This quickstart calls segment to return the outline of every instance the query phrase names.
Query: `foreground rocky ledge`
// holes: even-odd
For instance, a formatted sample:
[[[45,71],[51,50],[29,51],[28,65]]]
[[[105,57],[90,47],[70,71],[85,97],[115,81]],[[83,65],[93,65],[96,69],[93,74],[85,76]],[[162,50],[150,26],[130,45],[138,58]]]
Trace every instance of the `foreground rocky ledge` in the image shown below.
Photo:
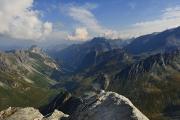
[[[99,95],[91,97],[92,98],[87,99],[86,103],[85,104],[80,106],[76,112],[71,116],[68,118],[71,120],[148,120],[148,118],[144,115],[132,104],[130,100],[123,96],[113,92],[101,92]]]
[[[6,110],[0,112],[0,120],[65,120],[63,119],[70,120],[149,120],[146,116],[141,113],[131,102],[130,100],[123,96],[113,92],[101,92],[101,93],[97,95],[84,100],[83,104],[79,106],[77,110],[70,116],[67,115],[61,112],[56,110],[49,116],[44,116],[36,109],[30,107],[26,108],[9,108]]]
[[[24,108],[20,108],[10,107],[9,108],[5,110],[0,112],[0,120],[62,120],[60,119],[65,118],[69,116],[65,114],[60,111],[55,110],[52,115],[48,116],[44,116],[39,112],[40,111],[36,109],[31,107]]]

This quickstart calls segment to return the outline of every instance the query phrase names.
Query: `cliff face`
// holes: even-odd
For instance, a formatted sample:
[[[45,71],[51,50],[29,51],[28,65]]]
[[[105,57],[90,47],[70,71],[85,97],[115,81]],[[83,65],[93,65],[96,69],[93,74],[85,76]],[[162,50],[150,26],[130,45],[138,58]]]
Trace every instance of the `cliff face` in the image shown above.
[[[45,115],[51,113],[56,109],[70,115],[75,111],[80,104],[82,104],[82,100],[80,98],[72,96],[71,94],[67,92],[63,92],[63,93],[58,94],[53,100],[49,102],[49,104],[40,108],[41,113]]]
[[[63,119],[70,120],[149,120],[146,116],[141,113],[131,102],[130,100],[123,96],[113,92],[106,92],[102,91],[101,93],[83,100],[83,103],[74,111],[72,115],[68,116],[68,115],[61,112],[62,111],[54,110],[54,112],[47,114],[49,115],[43,116],[39,111],[39,110],[29,107],[25,108],[9,108],[5,110],[0,112],[0,120],[65,120]]]

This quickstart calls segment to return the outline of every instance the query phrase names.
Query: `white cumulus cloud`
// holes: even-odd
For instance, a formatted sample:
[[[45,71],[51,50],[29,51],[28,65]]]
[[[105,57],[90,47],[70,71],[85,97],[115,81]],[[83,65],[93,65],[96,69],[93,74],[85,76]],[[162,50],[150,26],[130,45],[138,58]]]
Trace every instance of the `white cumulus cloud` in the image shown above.
[[[47,35],[52,31],[52,23],[48,22],[44,22],[40,20],[38,11],[32,9],[33,1],[34,0],[0,0],[0,25],[1,25],[0,29],[0,33],[6,35],[7,35],[13,38],[22,39],[29,39],[33,40],[38,39]]]
[[[79,6],[75,6],[71,5],[72,6],[68,7],[68,15],[73,19],[79,23],[81,27],[82,26],[85,27],[89,32],[91,37],[100,36],[109,37],[113,37],[111,38],[117,37],[117,32],[114,30],[109,29],[101,25],[94,15],[91,10],[96,7]],[[89,4],[88,4],[88,6],[93,6]],[[78,29],[77,27],[76,31],[76,33]]]
[[[102,33],[104,31],[102,27],[103,26],[100,26],[94,15],[93,15],[91,11],[83,7],[72,6],[74,7],[70,7],[69,10],[69,16],[70,16],[75,20],[86,27],[87,28],[97,33]]]
[[[89,38],[87,29],[85,28],[76,28],[75,33],[72,35],[68,35],[68,39],[71,40],[87,40]]]

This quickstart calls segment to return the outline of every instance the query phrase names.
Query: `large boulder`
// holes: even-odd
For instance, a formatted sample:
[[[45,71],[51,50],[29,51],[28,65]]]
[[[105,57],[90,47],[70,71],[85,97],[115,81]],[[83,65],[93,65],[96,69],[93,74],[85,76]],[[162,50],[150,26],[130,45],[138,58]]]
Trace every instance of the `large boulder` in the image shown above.
[[[141,113],[131,102],[129,99],[123,96],[113,92],[102,92],[100,94],[87,99],[83,105],[79,106],[79,107],[75,113],[69,117],[69,120],[149,120],[146,116]]]
[[[51,116],[43,118],[43,120],[62,120],[63,118],[67,118],[69,115],[63,113],[63,112],[56,110],[52,113],[52,115]]]
[[[43,115],[39,112],[40,111],[31,107],[23,108],[17,108],[9,107],[9,108],[5,110],[0,112],[0,120],[41,120],[43,117]]]

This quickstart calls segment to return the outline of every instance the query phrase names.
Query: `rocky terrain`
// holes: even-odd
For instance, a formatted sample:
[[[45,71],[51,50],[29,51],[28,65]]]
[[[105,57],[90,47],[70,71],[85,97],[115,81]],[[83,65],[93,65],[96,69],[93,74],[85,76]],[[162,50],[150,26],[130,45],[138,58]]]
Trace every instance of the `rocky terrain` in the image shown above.
[[[180,59],[179,49],[180,31],[179,27],[176,28],[170,29],[159,33],[155,33],[138,37],[133,39],[129,44],[122,47],[113,47],[111,43],[107,40],[97,38],[79,45],[75,45],[76,47],[70,46],[63,50],[59,52],[61,55],[56,54],[54,58],[59,57],[58,61],[65,61],[63,56],[68,52],[69,54],[75,52],[79,53],[72,58],[68,58],[69,60],[73,59],[74,61],[82,61],[76,65],[75,63],[77,69],[71,69],[71,67],[66,67],[74,72],[59,76],[59,81],[64,81],[62,85],[62,83],[54,85],[52,88],[60,88],[62,87],[69,91],[78,96],[95,94],[97,90],[101,89],[105,89],[116,92],[123,95],[127,97],[142,111],[151,119],[158,119],[162,120],[171,119],[179,119],[180,113],[179,105],[180,105],[179,97],[180,87],[179,79],[180,63],[179,59]],[[77,60],[75,56],[81,55]],[[83,47],[87,45],[86,49]],[[77,52],[76,50],[81,51],[81,52]],[[144,101],[140,101],[141,98]]]
[[[23,49],[15,50],[0,52],[0,104],[0,108],[1,110],[6,108],[9,106],[14,106],[23,107],[28,105],[31,106],[36,106],[36,107],[43,103],[48,101],[49,97],[56,93],[56,91],[54,90],[49,90],[50,86],[56,84],[56,80],[52,77],[51,76],[55,71],[60,72],[59,65],[39,48],[35,46],[33,46],[29,49]],[[43,93],[47,93],[44,96]],[[43,100],[40,102],[38,101]]]
[[[31,107],[21,108],[9,107],[9,108],[5,110],[0,112],[0,120],[62,120],[60,119],[65,118],[69,116],[61,112],[56,110],[49,116],[44,116],[39,112],[40,111],[36,109]]]
[[[115,91],[124,95],[130,98],[133,102],[137,106],[146,113],[154,119],[156,119],[152,117],[154,116],[158,117],[167,116],[163,118],[160,119],[164,119],[167,117],[170,117],[170,119],[179,119],[179,113],[180,109],[178,109],[180,102],[179,94],[180,90],[179,74],[180,56],[180,51],[178,50],[174,50],[174,51],[152,55],[142,60],[136,62],[123,69],[123,70],[116,74],[114,78],[111,82],[109,88],[110,90]],[[145,100],[143,105],[139,99],[141,99]]]
[[[69,116],[57,110],[54,110],[54,112],[48,115],[44,116],[36,109],[30,107],[24,108],[11,108],[11,107],[5,110],[0,112],[0,119],[5,120],[103,120],[101,119],[108,120],[148,120],[148,118],[139,111],[130,101],[130,100],[125,97],[113,92],[106,92],[102,91],[101,93],[83,100],[85,101],[80,105],[79,105],[78,109],[74,111],[72,115]]]
[[[113,92],[104,92],[102,91],[101,93],[90,98],[86,100],[85,101],[83,105],[79,106],[78,110],[74,112],[74,114],[68,119],[73,120],[112,120],[148,120],[148,118],[139,111],[130,101],[130,100],[125,97]]]

